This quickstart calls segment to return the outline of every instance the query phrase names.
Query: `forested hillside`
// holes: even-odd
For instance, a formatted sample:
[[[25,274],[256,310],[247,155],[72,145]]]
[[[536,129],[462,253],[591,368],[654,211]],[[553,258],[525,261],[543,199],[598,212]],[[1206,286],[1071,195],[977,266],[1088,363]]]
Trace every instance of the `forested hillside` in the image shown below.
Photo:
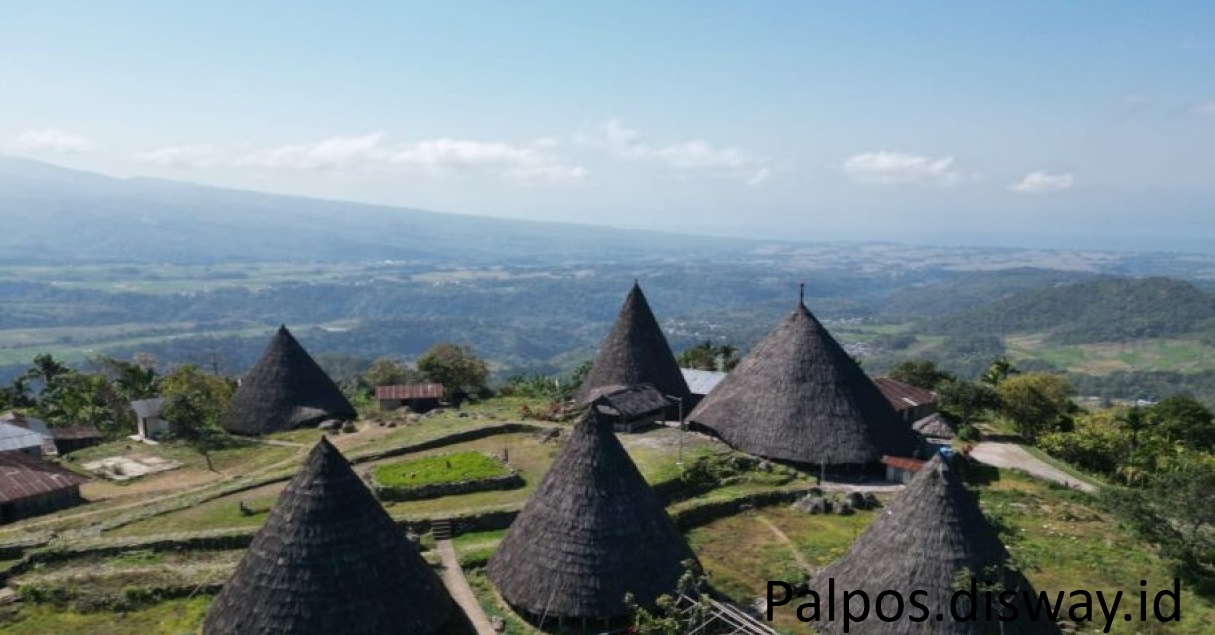
[[[1021,333],[1045,333],[1045,341],[1056,344],[1076,344],[1123,341],[1148,338],[1215,337],[1215,295],[1199,289],[1191,283],[1167,278],[1154,277],[1141,279],[1125,278],[1106,278],[1022,292],[984,305],[946,316],[922,320],[918,325],[919,331],[942,335],[991,335],[1002,336]]]

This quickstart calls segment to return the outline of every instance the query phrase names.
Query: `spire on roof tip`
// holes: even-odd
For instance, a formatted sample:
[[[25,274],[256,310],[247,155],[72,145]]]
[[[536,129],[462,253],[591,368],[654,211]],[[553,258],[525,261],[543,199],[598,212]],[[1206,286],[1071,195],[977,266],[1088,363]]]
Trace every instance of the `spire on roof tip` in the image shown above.
[[[804,305],[805,303],[805,285],[804,281],[799,283],[799,304]]]

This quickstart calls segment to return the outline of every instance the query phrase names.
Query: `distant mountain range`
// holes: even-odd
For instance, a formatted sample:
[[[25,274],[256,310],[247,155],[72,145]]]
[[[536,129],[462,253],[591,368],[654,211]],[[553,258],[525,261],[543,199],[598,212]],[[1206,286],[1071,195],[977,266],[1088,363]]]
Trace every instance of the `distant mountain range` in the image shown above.
[[[595,260],[601,262],[660,258],[694,249],[701,256],[738,251],[740,241],[571,224],[510,220],[242,191],[147,178],[116,178],[15,157],[0,156],[0,264],[62,264],[99,262],[199,264],[260,261],[293,262],[395,260],[431,265],[521,264]]]

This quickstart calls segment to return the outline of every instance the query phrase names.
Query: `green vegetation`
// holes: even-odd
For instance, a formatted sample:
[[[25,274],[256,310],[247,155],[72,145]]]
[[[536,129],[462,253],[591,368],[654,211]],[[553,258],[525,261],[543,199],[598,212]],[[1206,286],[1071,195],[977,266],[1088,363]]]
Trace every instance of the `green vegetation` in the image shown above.
[[[1209,336],[1215,335],[1215,297],[1187,282],[1160,277],[1143,279],[1108,278],[1037,290],[1027,291],[949,316],[924,322],[923,330],[939,334],[971,336],[981,334],[1001,336],[1017,333],[1045,333],[1044,341],[1069,345],[1102,342],[1120,342],[1153,338],[1174,338],[1199,333]]]
[[[437,455],[414,460],[377,466],[373,471],[376,481],[387,487],[416,487],[426,485],[484,479],[510,475],[510,470],[498,460],[479,452],[462,452],[458,453]]]

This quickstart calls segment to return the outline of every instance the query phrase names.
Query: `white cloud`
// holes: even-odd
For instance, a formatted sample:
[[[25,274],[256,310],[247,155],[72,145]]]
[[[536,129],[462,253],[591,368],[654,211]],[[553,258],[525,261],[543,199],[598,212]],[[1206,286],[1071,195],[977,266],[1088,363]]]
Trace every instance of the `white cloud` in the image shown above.
[[[401,144],[387,144],[385,132],[376,132],[367,135],[334,137],[316,143],[283,146],[254,152],[238,158],[235,163],[239,166],[280,169],[348,171],[361,169],[376,170],[413,170],[436,176],[456,176],[468,174],[485,174],[525,183],[552,182],[577,182],[585,179],[589,173],[582,166],[569,164],[549,151],[558,144],[551,139],[541,139],[530,144],[517,145],[508,143],[440,138]]]
[[[86,137],[74,134],[59,129],[47,128],[43,129],[28,130],[22,133],[9,145],[9,149],[17,152],[66,154],[90,152],[97,148],[96,144]]]
[[[1195,114],[1209,116],[1215,116],[1215,99],[1197,104],[1191,109]]]
[[[660,162],[677,171],[707,174],[716,178],[738,180],[750,185],[758,185],[772,176],[773,168],[769,159],[739,148],[718,148],[703,140],[692,140],[661,145],[653,145],[645,142],[637,131],[628,127],[620,120],[610,119],[592,130],[578,135],[575,140],[579,144],[604,150],[616,157],[631,160]]]
[[[377,132],[360,136],[337,136],[314,143],[290,145],[253,152],[235,160],[238,166],[258,167],[272,169],[325,170],[340,171],[356,167],[361,163],[382,158],[384,151],[381,146],[386,133]]]
[[[938,158],[899,152],[878,151],[861,153],[852,156],[845,160],[841,166],[844,173],[856,183],[885,184],[914,184],[925,183],[945,185],[952,185],[974,177],[957,168],[953,157]]]
[[[1071,188],[1075,181],[1070,173],[1053,174],[1043,171],[1035,171],[1028,174],[1018,182],[1010,185],[1008,189],[1015,192],[1036,194],[1037,193],[1047,193],[1063,191]]]
[[[224,158],[223,153],[211,145],[186,145],[182,146],[167,147],[150,151],[137,153],[134,157],[136,161],[163,167],[185,169],[204,169],[214,167],[221,163]]]

